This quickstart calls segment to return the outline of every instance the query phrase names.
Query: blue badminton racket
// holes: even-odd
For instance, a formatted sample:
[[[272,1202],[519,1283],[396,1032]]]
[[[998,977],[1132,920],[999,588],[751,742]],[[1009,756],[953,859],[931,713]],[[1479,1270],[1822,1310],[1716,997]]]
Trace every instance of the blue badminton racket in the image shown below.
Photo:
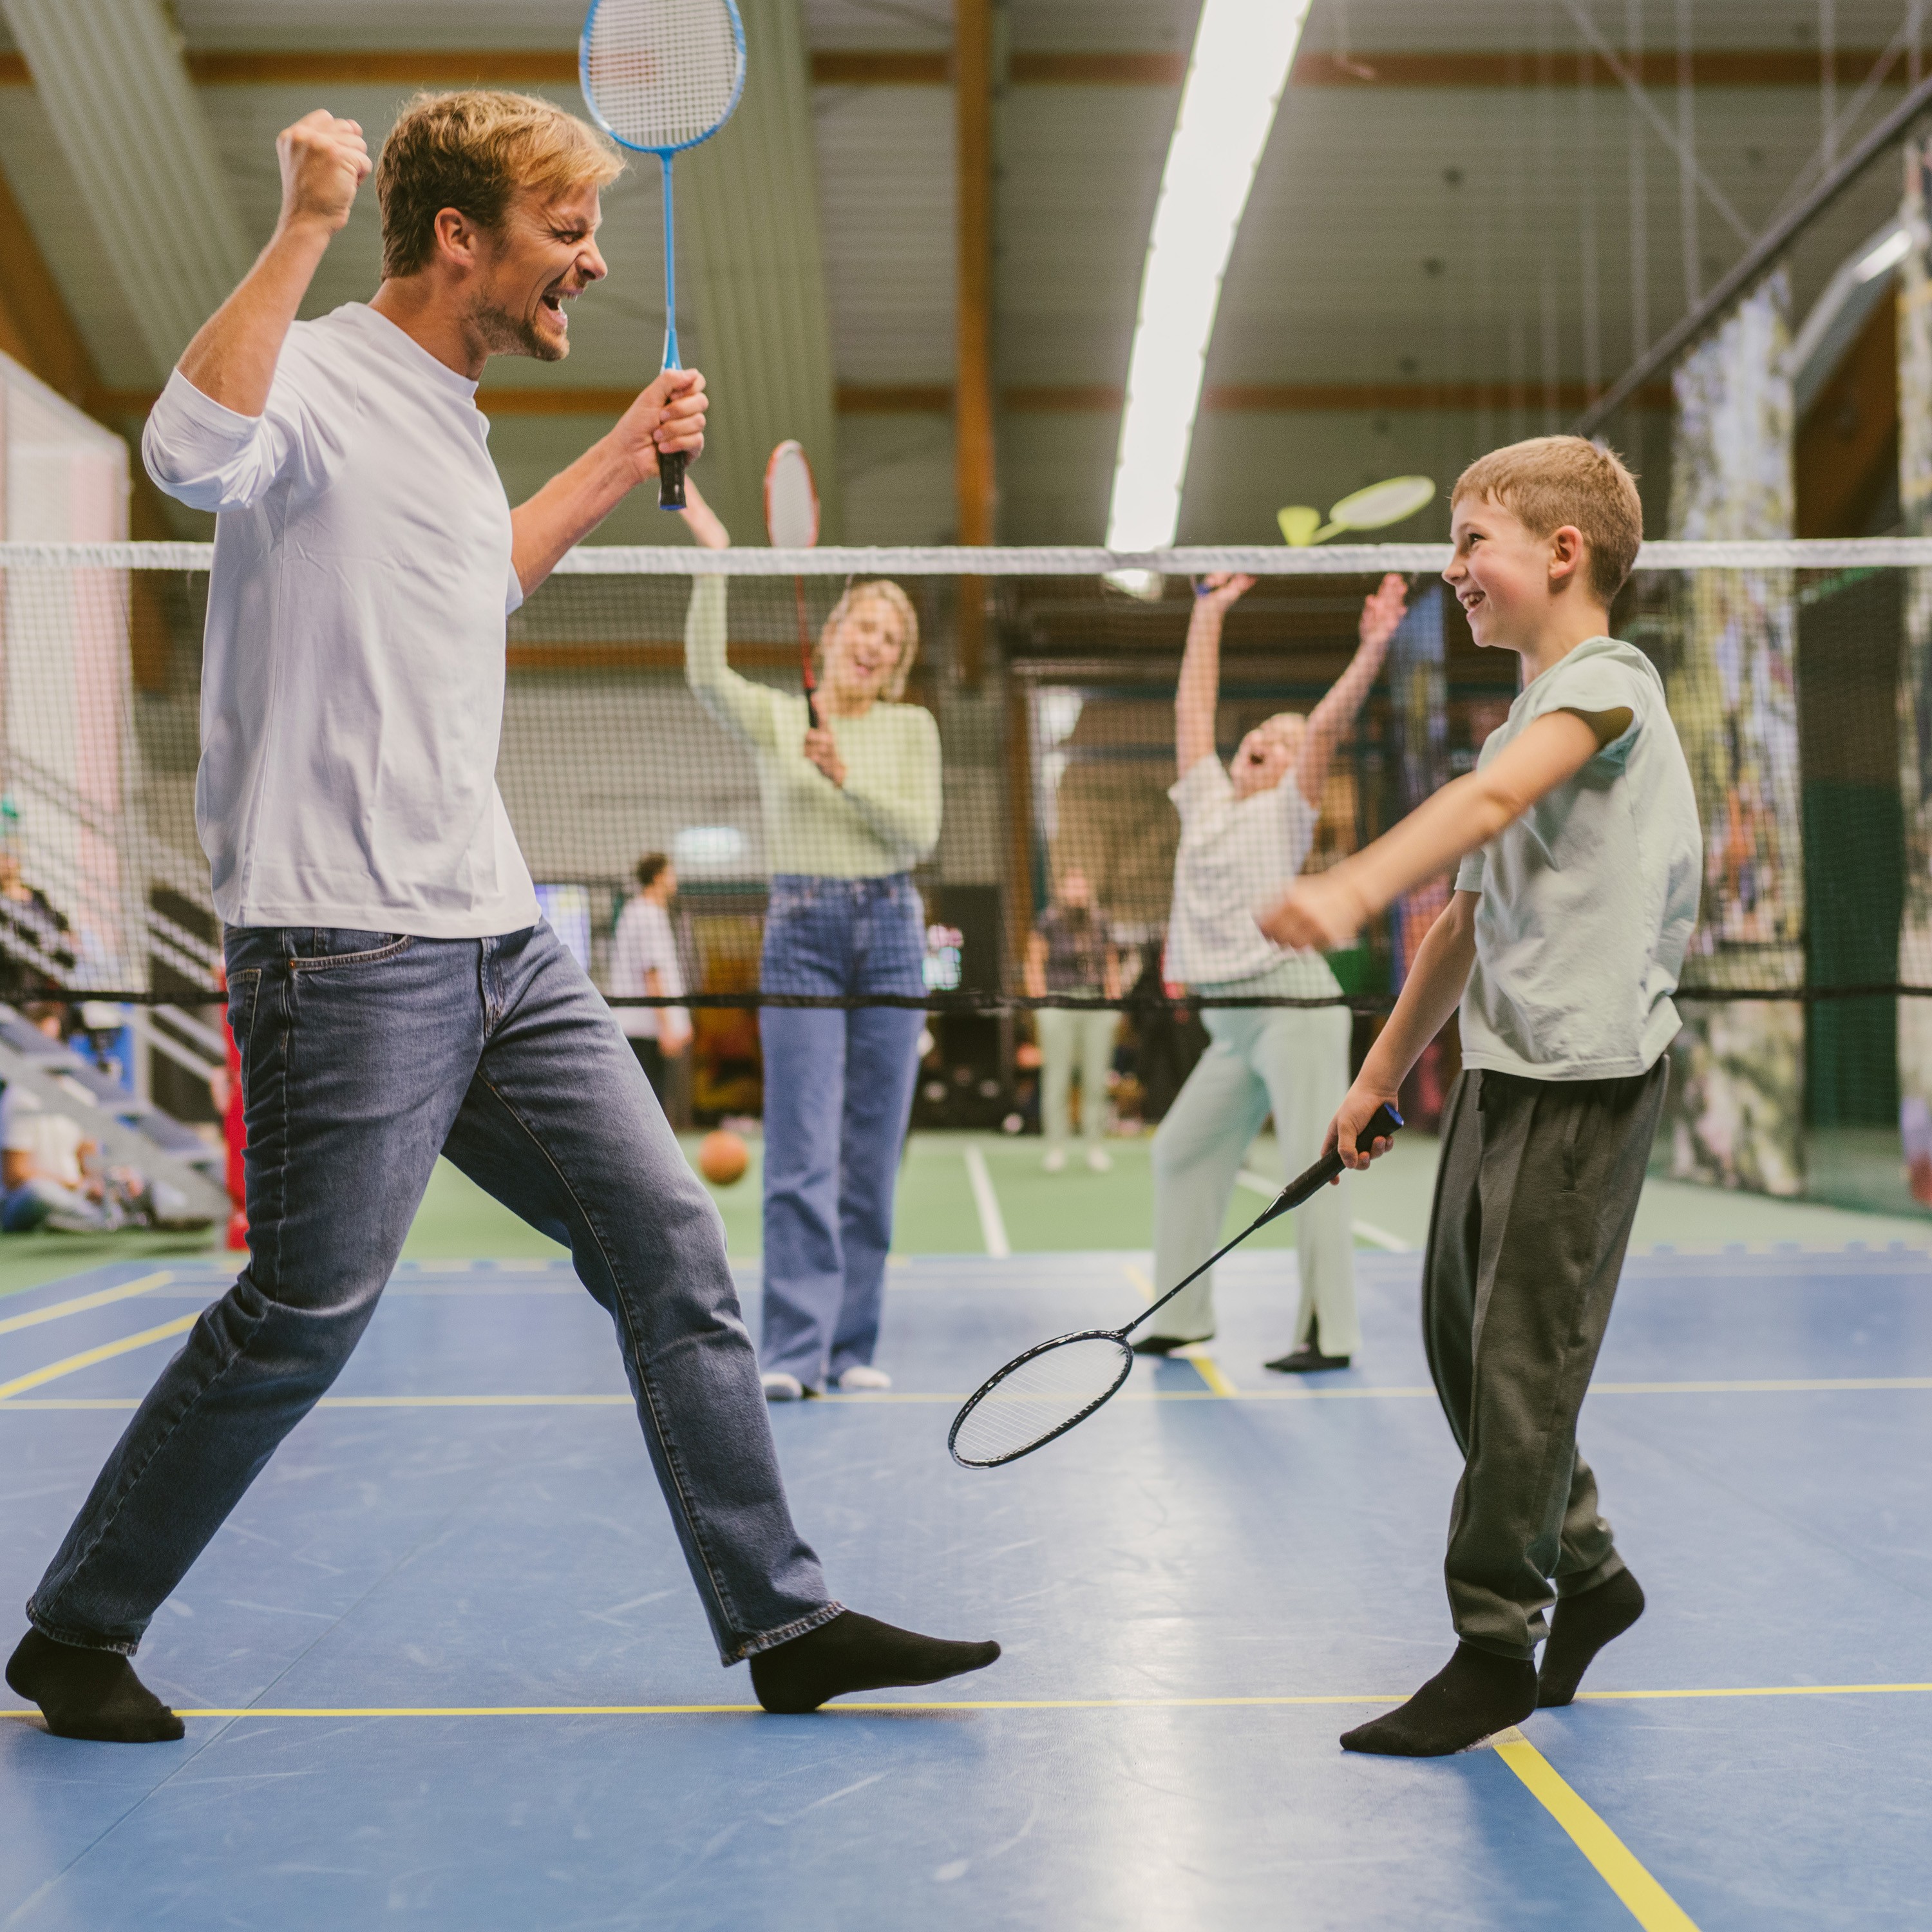
[[[745,82],[746,50],[742,26],[734,0],[593,0],[579,44],[580,82],[586,106],[597,124],[626,149],[656,154],[662,169],[666,312],[663,369],[678,370],[672,163],[674,155],[706,140],[723,125],[736,106]],[[659,452],[660,508],[684,509],[685,452]]]

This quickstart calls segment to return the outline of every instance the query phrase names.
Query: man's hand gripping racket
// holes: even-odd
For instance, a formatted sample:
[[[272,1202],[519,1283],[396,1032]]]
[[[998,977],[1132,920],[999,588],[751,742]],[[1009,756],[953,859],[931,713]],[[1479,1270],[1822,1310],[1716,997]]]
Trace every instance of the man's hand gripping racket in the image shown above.
[[[1324,1156],[1290,1184],[1250,1226],[1120,1329],[1072,1332],[1038,1345],[1001,1367],[969,1397],[953,1420],[947,1443],[955,1462],[969,1468],[992,1468],[1012,1462],[1068,1432],[1102,1406],[1125,1382],[1135,1360],[1127,1339],[1160,1309],[1258,1229],[1305,1202],[1349,1166],[1332,1140]],[[1384,1151],[1402,1121],[1392,1106],[1378,1105],[1354,1138],[1360,1156]]]

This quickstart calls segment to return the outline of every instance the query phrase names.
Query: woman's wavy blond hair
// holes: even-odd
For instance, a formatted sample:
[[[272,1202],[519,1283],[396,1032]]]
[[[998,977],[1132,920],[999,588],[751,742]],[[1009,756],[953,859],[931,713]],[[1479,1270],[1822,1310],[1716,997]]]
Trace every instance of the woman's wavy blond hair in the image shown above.
[[[886,702],[902,700],[920,645],[920,626],[916,608],[907,592],[897,583],[887,580],[872,580],[849,586],[836,602],[822,628],[814,657],[815,674],[823,677],[827,648],[848,615],[860,601],[871,597],[886,604],[898,620],[901,640],[898,659],[882,694]]]

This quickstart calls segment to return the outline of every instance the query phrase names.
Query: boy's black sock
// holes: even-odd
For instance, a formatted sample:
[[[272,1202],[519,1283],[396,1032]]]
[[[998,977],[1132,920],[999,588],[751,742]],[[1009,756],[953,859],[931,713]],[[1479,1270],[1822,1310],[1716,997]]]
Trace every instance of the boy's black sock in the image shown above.
[[[124,1654],[62,1644],[32,1629],[18,1646],[6,1667],[5,1680],[14,1691],[39,1706],[51,1733],[70,1738],[130,1743],[180,1740],[185,1732],[181,1719],[141,1683]]]
[[[769,1712],[790,1714],[808,1713],[838,1694],[885,1688],[922,1685],[988,1666],[1001,1654],[997,1642],[970,1642],[940,1640],[915,1634],[848,1610],[804,1635],[756,1654],[749,1660],[752,1682],[760,1703]]]
[[[1635,1577],[1625,1569],[1587,1592],[1559,1599],[1555,1609],[1538,1676],[1538,1708],[1562,1707],[1571,1702],[1587,1668],[1600,1648],[1629,1628],[1642,1615],[1646,1600]]]
[[[1537,1703],[1537,1676],[1532,1661],[1504,1658],[1462,1642],[1447,1666],[1399,1708],[1343,1735],[1340,1741],[1346,1750],[1405,1756],[1434,1756],[1460,1751],[1528,1716]]]

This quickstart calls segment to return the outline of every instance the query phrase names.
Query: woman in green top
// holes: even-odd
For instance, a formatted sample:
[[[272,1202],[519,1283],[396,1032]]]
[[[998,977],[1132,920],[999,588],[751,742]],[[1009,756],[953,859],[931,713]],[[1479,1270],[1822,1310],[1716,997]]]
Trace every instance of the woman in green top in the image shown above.
[[[924,912],[909,874],[937,845],[942,806],[940,744],[932,714],[901,700],[918,644],[916,613],[901,587],[885,581],[858,584],[841,597],[821,632],[817,655],[818,724],[814,724],[803,694],[751,682],[727,665],[725,578],[696,576],[686,629],[686,678],[708,711],[754,752],[771,883],[760,973],[765,992],[847,996],[923,993]],[[764,1322],[760,1352],[766,1396],[787,1400],[833,1385],[848,1390],[889,1388],[890,1378],[874,1366],[897,1169],[910,1110],[922,1016],[916,1008],[764,1008],[759,1016],[764,1071]],[[700,545],[719,550],[730,544],[724,526],[688,483],[687,520]]]

